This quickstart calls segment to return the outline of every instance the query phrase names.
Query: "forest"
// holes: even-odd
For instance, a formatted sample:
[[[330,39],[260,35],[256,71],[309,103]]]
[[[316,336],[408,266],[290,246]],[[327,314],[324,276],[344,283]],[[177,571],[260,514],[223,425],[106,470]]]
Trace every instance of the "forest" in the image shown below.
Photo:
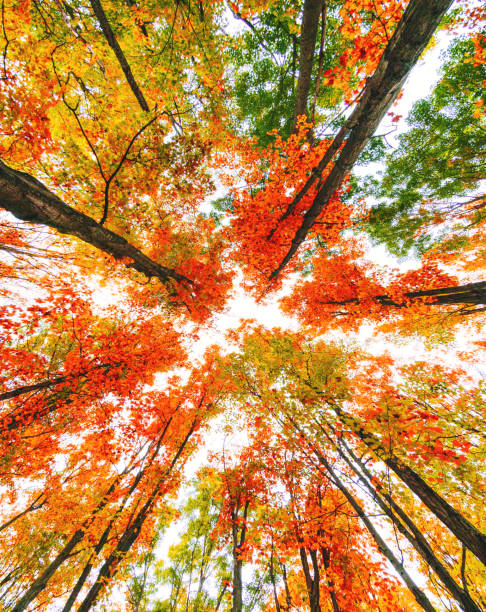
[[[0,612],[479,612],[486,610],[486,335],[486,7],[481,0],[0,0],[0,563]]]

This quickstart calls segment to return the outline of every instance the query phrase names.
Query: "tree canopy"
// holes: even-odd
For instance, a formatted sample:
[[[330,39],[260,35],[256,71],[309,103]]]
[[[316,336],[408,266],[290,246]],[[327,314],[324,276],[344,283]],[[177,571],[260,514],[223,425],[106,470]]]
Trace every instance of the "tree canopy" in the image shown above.
[[[265,612],[479,612],[486,607],[486,529],[483,509],[486,411],[484,315],[486,308],[484,187],[486,139],[486,9],[473,0],[2,0],[0,38],[0,341],[0,611]],[[443,47],[433,90],[421,91],[420,70],[430,70],[431,49]],[[414,103],[404,123],[401,97],[411,89]]]

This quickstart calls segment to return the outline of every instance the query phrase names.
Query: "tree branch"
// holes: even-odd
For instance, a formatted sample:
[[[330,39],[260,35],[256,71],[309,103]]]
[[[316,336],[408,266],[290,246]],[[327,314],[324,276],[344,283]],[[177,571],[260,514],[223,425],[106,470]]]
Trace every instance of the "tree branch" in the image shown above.
[[[94,13],[97,18],[104,35],[113,51],[124,73],[128,83],[138,102],[143,111],[148,111],[149,109],[148,105],[133,75],[132,71],[108,21],[102,6],[99,0],[89,0]]]
[[[111,183],[116,176],[120,170],[128,155],[130,151],[132,146],[136,140],[144,131],[147,128],[159,117],[156,114],[152,119],[143,125],[135,134],[130,141],[117,166],[110,176],[105,182],[104,204],[104,208],[102,217],[99,223],[102,227],[106,220],[108,215],[109,205],[109,190]]]
[[[74,236],[110,255],[117,259],[128,258],[133,261],[127,265],[149,278],[156,277],[170,289],[173,283],[192,283],[192,281],[174,270],[163,266],[145,255],[121,236],[99,225],[95,220],[67,205],[41,182],[28,174],[12,169],[0,160],[0,205],[19,219],[30,223],[48,226],[64,234]]]

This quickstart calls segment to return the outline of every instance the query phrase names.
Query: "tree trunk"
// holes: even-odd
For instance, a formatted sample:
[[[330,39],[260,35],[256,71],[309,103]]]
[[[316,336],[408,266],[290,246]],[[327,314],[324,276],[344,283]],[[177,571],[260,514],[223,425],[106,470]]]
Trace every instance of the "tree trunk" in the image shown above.
[[[311,548],[309,551],[313,568],[312,591],[311,612],[321,612],[320,599],[320,574],[318,561],[317,556],[317,551]]]
[[[92,523],[101,510],[108,504],[109,497],[119,483],[129,470],[127,467],[126,470],[117,475],[97,507],[76,531],[60,553],[55,558],[38,578],[33,583],[26,593],[17,603],[11,612],[22,612],[38,595],[46,587],[49,580],[64,561],[68,559],[78,543],[81,542],[87,529]],[[172,420],[170,416],[158,440],[154,450],[145,468],[139,471],[134,481],[130,487],[125,497],[125,501],[133,493],[148,468],[152,464],[159,452],[162,441]]]
[[[274,569],[274,545],[273,538],[272,536],[271,553],[269,568],[269,573],[273,591],[274,599],[276,610],[276,612],[280,612],[281,609],[277,591],[275,574]]]
[[[320,551],[323,560],[323,564],[326,571],[326,580],[328,584],[332,606],[334,612],[340,612],[340,610],[337,599],[334,586],[334,582],[329,579],[328,572],[330,565],[330,554],[329,550],[321,547]]]
[[[233,556],[233,595],[232,612],[242,612],[243,601],[242,600],[242,561],[236,557],[238,556],[234,551]]]
[[[30,175],[13,169],[0,160],[0,205],[20,220],[53,228],[61,233],[74,236],[110,255],[117,259],[127,258],[133,261],[127,265],[149,278],[156,277],[171,290],[174,283],[189,283],[193,282],[171,269],[167,268],[152,260],[122,237],[99,225],[95,220],[67,205],[42,183]]]
[[[316,551],[309,550],[313,567],[313,575],[311,575],[309,564],[307,557],[307,550],[302,545],[299,549],[299,554],[304,574],[309,601],[309,606],[310,612],[321,612],[319,597],[320,594],[319,589],[319,571],[316,553]],[[302,540],[298,539],[300,543]]]
[[[132,71],[107,19],[106,15],[99,0],[90,0],[90,3],[99,23],[104,35],[113,51],[125,75],[126,79],[140,106],[144,111],[148,111],[149,109],[148,105],[133,75]]]
[[[76,583],[62,611],[63,612],[69,612],[74,604],[91,571],[94,562],[106,543],[112,527],[116,519],[121,513],[131,495],[138,485],[145,470],[141,470],[113,516],[110,520],[95,548]]]
[[[459,315],[466,315],[485,310],[484,307],[474,308],[479,305],[483,306],[486,305],[486,281],[478,282],[449,287],[424,290],[411,291],[404,294],[405,298],[411,301],[423,299],[425,303],[432,305],[455,305],[460,306],[459,310],[454,312]],[[388,306],[398,308],[405,308],[410,304],[406,301],[402,302],[398,302],[386,294],[371,296],[371,299],[384,306]],[[360,298],[352,298],[345,300],[320,300],[320,303],[326,305],[345,306],[348,304],[360,304]],[[347,316],[349,312],[341,311],[335,315]]]
[[[282,563],[281,566],[284,583],[286,598],[286,612],[290,612],[290,611],[292,607],[292,600],[287,577],[287,572],[285,564]]]
[[[75,380],[81,377],[86,377],[86,375],[92,372],[103,368],[108,370],[115,366],[115,367],[121,365],[120,363],[116,364],[101,364],[90,369],[79,372],[75,374],[69,374],[50,379],[29,385],[25,385],[11,390],[0,393],[0,401],[4,401],[18,397],[27,393],[50,388],[59,384],[61,384],[67,381]]]
[[[301,31],[300,40],[299,73],[294,111],[292,131],[296,132],[296,124],[298,116],[307,114],[307,104],[311,81],[313,64],[317,35],[323,0],[305,0],[304,4]]]
[[[276,278],[289,262],[305,239],[310,229],[318,216],[342,183],[388,110],[398,95],[410,71],[417,61],[433,34],[441,19],[452,3],[452,0],[410,0],[401,20],[382,56],[375,72],[369,80],[353,113],[338,133],[325,156],[314,171],[302,190],[296,197],[301,199],[303,190],[307,191],[314,181],[323,171],[347,137],[347,141],[327,178],[320,188],[311,206],[304,216],[302,222],[293,239],[290,248],[280,264],[270,275],[270,280]]]
[[[243,594],[242,571],[243,562],[240,557],[241,555],[241,549],[245,542],[246,534],[246,522],[249,506],[249,501],[246,501],[242,517],[243,521],[240,534],[238,531],[238,526],[235,521],[238,518],[239,502],[234,516],[232,528],[233,542],[233,597],[232,612],[242,612],[243,602]]]
[[[41,503],[36,503],[45,495],[41,492],[36,498],[25,510],[19,513],[1,525],[0,526],[0,532],[8,528],[12,524],[22,517],[31,512],[41,508],[46,504],[47,498],[45,498]]]
[[[358,477],[370,493],[373,499],[381,509],[392,521],[397,528],[435,573],[449,592],[461,606],[465,612],[481,612],[481,610],[466,591],[457,584],[446,568],[436,556],[423,534],[415,524],[389,494],[378,490],[372,484],[372,475],[363,463],[345,443],[341,441],[354,462],[358,465],[362,473],[355,466],[339,447],[337,450],[340,456]]]
[[[21,599],[15,605],[12,609],[12,612],[23,612],[27,607],[47,585],[48,581],[57,570],[70,556],[77,544],[82,541],[86,530],[95,519],[97,515],[107,504],[110,496],[121,479],[121,474],[112,482],[105,495],[91,515],[85,520],[80,528],[76,530],[62,550],[51,562],[38,578],[32,584]]]
[[[56,411],[63,403],[68,405],[72,401],[70,397],[79,392],[81,386],[87,379],[87,375],[91,372],[104,368],[107,373],[113,367],[118,367],[120,363],[117,364],[103,364],[77,374],[62,376],[30,385],[26,385],[4,393],[0,394],[0,401],[4,401],[30,393],[43,390],[48,389],[67,382],[73,382],[77,385],[73,387],[66,386],[56,391],[44,399],[44,403],[39,406],[35,406],[33,410],[26,415],[22,410],[22,406],[18,407],[12,411],[0,418],[0,437],[4,432],[13,431],[26,426],[46,415]]]
[[[416,472],[406,465],[398,458],[384,449],[380,442],[374,435],[367,432],[355,417],[344,412],[339,406],[333,405],[334,410],[343,424],[351,429],[386,465],[392,469],[395,473],[438,519],[451,530],[450,531],[486,566],[486,536],[482,533],[444,499],[433,490]]]
[[[156,483],[148,499],[133,521],[125,530],[114,549],[102,566],[97,577],[96,581],[88,592],[85,598],[79,607],[77,612],[87,612],[96,602],[102,590],[110,579],[114,576],[120,564],[138,537],[145,521],[148,516],[160,493],[161,486],[172,470],[185,447],[196,426],[196,422],[194,421],[171,463],[160,479]]]
[[[375,541],[380,551],[390,562],[398,574],[403,580],[415,598],[418,604],[427,612],[437,612],[425,594],[415,583],[404,567],[395,556],[384,540],[377,531],[361,506],[337,476],[329,463],[323,455],[315,448],[315,453],[319,461],[326,469],[335,485],[339,488],[355,511],[360,518]]]

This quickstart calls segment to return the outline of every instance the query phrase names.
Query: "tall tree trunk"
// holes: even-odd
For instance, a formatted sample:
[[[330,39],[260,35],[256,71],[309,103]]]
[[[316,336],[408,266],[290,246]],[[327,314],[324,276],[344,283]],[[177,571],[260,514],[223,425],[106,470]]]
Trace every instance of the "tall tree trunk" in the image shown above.
[[[288,582],[287,575],[287,570],[285,564],[282,563],[281,565],[285,591],[286,597],[286,612],[290,611],[292,607],[292,599]]]
[[[321,612],[319,597],[320,596],[319,587],[319,579],[320,577],[318,565],[316,551],[309,551],[313,568],[313,576],[311,573],[309,563],[307,557],[307,551],[304,546],[300,546],[299,553],[304,574],[309,601],[309,606],[310,612]],[[303,542],[299,538],[299,542]]]
[[[46,504],[47,498],[44,498],[43,502],[38,503],[44,495],[44,493],[40,493],[36,498],[25,510],[19,513],[1,525],[0,526],[0,532],[7,528],[12,524],[22,517],[31,512],[41,508]]]
[[[346,143],[328,176],[320,188],[311,206],[304,216],[301,224],[296,232],[289,249],[279,266],[270,274],[270,280],[276,278],[289,262],[305,239],[308,232],[323,209],[328,203],[347,175],[400,91],[410,71],[418,60],[443,16],[452,4],[452,0],[410,0],[399,24],[384,52],[375,73],[369,80],[353,113],[338,133],[325,156],[314,170],[310,178],[296,197],[301,199],[303,191],[307,191],[314,181],[324,170],[346,139]],[[293,201],[288,208],[295,208]],[[281,218],[288,216],[286,211]]]
[[[71,387],[64,386],[60,390],[55,391],[44,400],[44,404],[34,408],[32,412],[25,414],[21,409],[17,408],[0,418],[0,437],[3,432],[16,430],[20,428],[28,425],[40,418],[57,410],[63,403],[67,404],[71,402],[70,397],[79,392],[80,387],[87,379],[87,375],[99,369],[105,369],[106,373],[112,368],[120,365],[120,363],[115,364],[102,364],[91,369],[71,375],[60,376],[55,378],[30,385],[26,385],[0,394],[0,401],[4,401],[30,393],[38,391],[50,389],[67,382],[73,382],[77,386]]]
[[[313,549],[310,549],[309,552],[311,559],[313,569],[312,592],[312,604],[311,608],[312,612],[321,612],[320,599],[320,574],[318,561],[317,556],[317,551]]]
[[[299,73],[293,119],[292,131],[296,131],[296,124],[298,116],[307,114],[307,103],[310,89],[314,56],[318,29],[319,21],[321,14],[323,0],[304,0],[304,4],[301,31],[300,40]]]
[[[324,62],[324,49],[326,37],[327,17],[327,0],[323,0],[321,15],[321,32],[319,48],[319,52],[318,67],[315,85],[310,118],[311,123],[314,123],[317,100],[319,92],[322,77]]]
[[[71,555],[74,549],[82,540],[86,531],[107,504],[111,495],[124,476],[128,473],[129,468],[117,475],[100,502],[92,513],[75,532],[63,549],[53,560],[40,576],[33,582],[31,586],[25,594],[16,604],[11,612],[22,612],[46,587],[49,580],[57,570]],[[154,450],[145,468],[139,471],[125,498],[126,500],[133,493],[148,468],[152,464],[159,452],[162,441],[172,420],[170,416],[158,440]]]
[[[237,557],[237,553],[233,552],[233,591],[232,612],[242,612],[243,600],[243,596],[242,591],[243,587],[242,582],[242,561]]]
[[[83,523],[81,527],[76,530],[62,550],[49,564],[39,577],[34,581],[30,587],[12,609],[12,612],[23,612],[27,607],[45,588],[49,580],[57,570],[70,556],[77,544],[81,542],[87,529],[107,504],[110,496],[121,479],[121,474],[111,484],[104,496],[90,516]]]
[[[77,581],[64,607],[62,612],[69,612],[74,604],[91,571],[94,562],[108,540],[111,529],[116,519],[122,512],[127,502],[138,485],[142,476],[146,470],[140,470],[139,474],[123,499],[118,508],[110,520],[95,548]]]
[[[232,612],[242,612],[243,602],[243,594],[242,571],[243,562],[241,558],[241,549],[245,542],[246,536],[246,522],[249,506],[249,501],[246,501],[242,517],[243,521],[240,531],[236,522],[238,520],[239,502],[238,502],[232,524],[233,548],[233,595]]]
[[[126,79],[140,106],[144,111],[148,111],[149,109],[148,105],[136,81],[126,58],[117,40],[111,27],[101,4],[99,0],[90,0],[93,11],[97,18],[104,35],[113,51],[125,75]]]
[[[71,375],[64,375],[53,378],[28,385],[26,385],[0,393],[0,401],[5,401],[22,395],[40,390],[48,389],[59,384],[61,384],[67,381],[75,380],[81,377],[83,377],[92,372],[104,368],[108,370],[116,364],[101,364],[89,370],[84,370]]]
[[[465,315],[480,311],[484,311],[485,307],[475,308],[475,306],[482,305],[486,305],[486,281],[480,281],[478,282],[461,285],[424,290],[411,291],[404,294],[405,298],[413,302],[415,300],[425,300],[432,305],[454,305],[462,307],[458,310],[458,314]],[[372,296],[372,299],[382,305],[399,308],[403,308],[409,306],[408,302],[399,302],[384,293],[383,295]],[[360,298],[351,298],[346,300],[332,300],[328,301],[322,300],[319,303],[327,305],[345,306],[348,304],[360,304]],[[345,315],[349,313],[343,312],[338,314]]]
[[[386,450],[374,435],[366,431],[358,420],[344,411],[338,405],[332,405],[333,409],[343,424],[351,429],[386,465],[392,469],[395,473],[438,519],[451,530],[450,531],[486,566],[486,537],[471,523],[430,487],[416,472],[406,465],[397,457]]]
[[[329,550],[321,547],[320,551],[323,560],[323,564],[326,571],[326,580],[328,584],[332,606],[334,612],[340,612],[340,610],[336,596],[334,582],[329,577],[328,572],[330,565],[330,554]]]
[[[131,244],[124,238],[101,226],[92,218],[68,206],[42,183],[30,175],[13,169],[0,160],[0,205],[19,219],[34,224],[44,225],[52,228],[63,234],[74,236],[110,255],[117,259],[127,258],[133,260],[128,266],[143,274],[148,278],[155,277],[170,288],[173,283],[191,283],[191,281],[172,269],[167,268],[152,260]]]
[[[274,567],[274,545],[273,538],[272,536],[271,553],[269,568],[269,573],[273,591],[275,605],[276,609],[276,612],[280,612],[281,609],[277,590],[275,574]]]
[[[411,577],[375,528],[362,507],[335,473],[332,467],[327,460],[318,449],[315,449],[315,453],[319,461],[326,469],[331,479],[344,495],[375,541],[380,551],[388,560],[409,589],[417,602],[426,612],[437,612],[423,591],[416,585]]]
[[[96,580],[79,607],[77,612],[86,612],[94,605],[106,584],[115,574],[120,564],[138,537],[145,521],[149,515],[160,493],[161,486],[172,470],[183,451],[196,426],[196,421],[194,421],[191,426],[189,431],[180,446],[170,465],[164,473],[162,477],[158,479],[148,499],[134,519],[127,527],[120,538],[115,548],[103,564],[99,572]]]
[[[423,534],[409,517],[390,495],[385,492],[378,491],[372,484],[372,475],[364,464],[344,442],[340,441],[351,457],[352,461],[347,457],[341,448],[337,447],[338,453],[369,491],[373,499],[385,514],[391,519],[393,523],[435,573],[452,596],[461,606],[465,612],[481,612],[480,607],[473,601],[468,592],[459,586],[435,554]]]

